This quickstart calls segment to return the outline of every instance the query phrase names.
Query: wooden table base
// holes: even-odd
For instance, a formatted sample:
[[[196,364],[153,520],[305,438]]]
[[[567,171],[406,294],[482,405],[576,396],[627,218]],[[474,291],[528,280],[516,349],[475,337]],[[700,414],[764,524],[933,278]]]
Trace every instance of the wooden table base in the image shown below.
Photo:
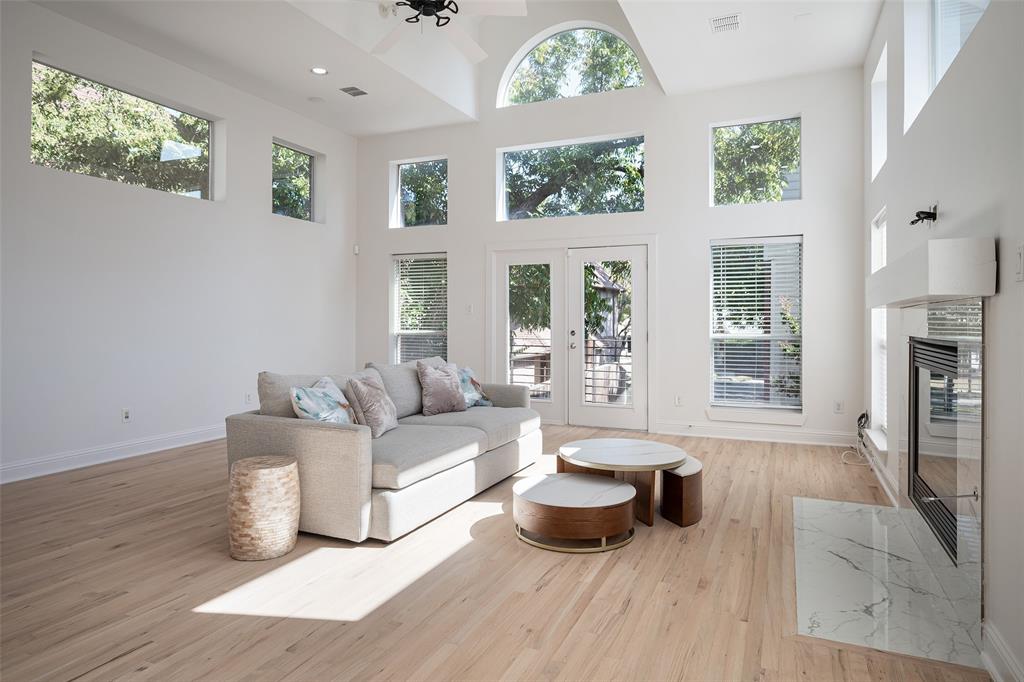
[[[567,462],[561,457],[556,457],[556,472],[561,473],[578,473],[611,477],[630,483],[636,488],[635,509],[635,518],[646,525],[653,526],[655,511],[655,501],[656,471],[616,471],[590,468]]]

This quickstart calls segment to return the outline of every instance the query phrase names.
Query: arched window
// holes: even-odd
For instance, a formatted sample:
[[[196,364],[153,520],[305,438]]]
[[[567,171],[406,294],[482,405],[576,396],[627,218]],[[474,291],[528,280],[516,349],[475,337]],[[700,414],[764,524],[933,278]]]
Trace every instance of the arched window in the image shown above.
[[[641,65],[633,50],[622,38],[607,30],[590,27],[562,30],[548,36],[524,55],[512,73],[504,81],[507,85],[498,106],[505,106],[563,98],[641,86],[644,82]]]

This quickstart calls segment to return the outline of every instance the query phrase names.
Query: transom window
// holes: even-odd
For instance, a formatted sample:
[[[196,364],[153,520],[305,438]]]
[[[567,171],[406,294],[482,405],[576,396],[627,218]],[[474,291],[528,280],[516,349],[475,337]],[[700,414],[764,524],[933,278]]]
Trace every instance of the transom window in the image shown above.
[[[303,220],[312,220],[313,156],[284,145],[273,143],[272,148],[272,213]]]
[[[716,405],[749,407],[802,408],[802,236],[713,241],[711,245],[711,404]]]
[[[594,93],[638,87],[645,83],[640,63],[636,55],[626,42],[610,32],[595,28],[577,28],[556,33],[543,40],[522,59],[510,78],[501,105],[505,106],[580,96]]]
[[[502,152],[501,161],[503,169],[503,213],[498,216],[500,220],[643,211],[645,198],[644,181],[644,137],[637,136],[586,143],[561,145]]]
[[[395,200],[397,214],[392,219],[392,227],[436,226],[447,225],[448,203],[448,162],[446,158],[396,164],[398,177],[393,181],[398,185]]]
[[[32,62],[31,162],[38,165],[197,198],[210,199],[210,154],[211,122],[38,62]]]
[[[713,162],[712,183],[712,205],[741,204],[785,201],[801,198],[801,118],[797,118],[715,127],[712,131]]]

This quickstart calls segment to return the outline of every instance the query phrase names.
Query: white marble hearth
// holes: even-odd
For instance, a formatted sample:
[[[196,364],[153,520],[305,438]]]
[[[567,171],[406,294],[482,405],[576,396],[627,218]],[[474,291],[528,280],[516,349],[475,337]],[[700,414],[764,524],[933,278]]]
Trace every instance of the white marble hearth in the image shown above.
[[[798,630],[800,634],[981,668],[980,654],[968,631],[975,623],[961,621],[898,511],[890,507],[794,497],[793,508]]]

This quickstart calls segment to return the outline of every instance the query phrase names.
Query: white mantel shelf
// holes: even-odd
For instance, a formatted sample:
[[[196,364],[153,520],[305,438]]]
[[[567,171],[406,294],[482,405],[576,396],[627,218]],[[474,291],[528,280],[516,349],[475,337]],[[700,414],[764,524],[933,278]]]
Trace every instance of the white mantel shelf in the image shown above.
[[[872,308],[881,307],[899,308],[935,301],[991,296],[995,294],[997,268],[995,242],[994,238],[951,238],[929,240],[923,245],[877,271],[867,278],[866,297],[868,306]]]

